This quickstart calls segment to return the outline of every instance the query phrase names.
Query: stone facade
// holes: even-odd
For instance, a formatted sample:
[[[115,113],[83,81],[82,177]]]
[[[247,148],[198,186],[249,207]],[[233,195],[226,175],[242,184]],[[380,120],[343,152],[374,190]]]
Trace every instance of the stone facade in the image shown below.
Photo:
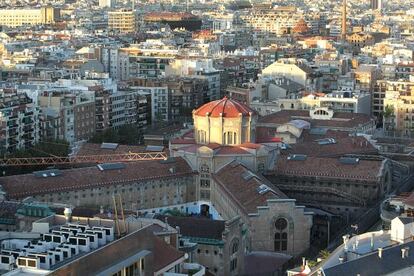
[[[79,190],[68,191],[59,193],[53,192],[33,196],[35,200],[43,202],[53,202],[69,204],[74,207],[81,206],[100,208],[100,206],[113,208],[113,195],[121,195],[124,206],[124,208],[130,210],[145,209],[164,206],[173,205],[181,203],[195,201],[196,195],[194,176],[184,176],[176,178],[164,178],[146,181],[139,181],[127,183],[114,183],[104,186]]]
[[[304,252],[310,245],[310,232],[312,225],[312,213],[306,213],[303,206],[297,206],[295,199],[268,199],[266,205],[261,206],[257,206],[257,211],[254,213],[245,213],[243,204],[241,204],[231,196],[219,185],[213,181],[212,196],[211,202],[214,207],[224,219],[229,219],[240,216],[243,222],[248,229],[246,247],[248,251],[274,251],[296,256]],[[286,227],[277,227],[276,222],[282,220],[286,220]]]

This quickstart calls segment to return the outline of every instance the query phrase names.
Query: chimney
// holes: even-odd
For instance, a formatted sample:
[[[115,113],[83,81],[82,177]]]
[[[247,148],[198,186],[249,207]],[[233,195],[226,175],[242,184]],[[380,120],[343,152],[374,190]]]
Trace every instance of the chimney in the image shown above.
[[[370,240],[371,251],[372,250],[374,249],[374,235],[372,232]]]
[[[341,256],[339,258],[339,262],[341,265],[344,261],[344,258],[345,257]]]
[[[302,266],[305,267],[306,263],[306,258],[304,257],[302,257]]]
[[[104,214],[104,209],[102,205],[100,207],[100,214]]]
[[[378,257],[381,259],[382,258],[383,248],[378,248]]]
[[[72,216],[72,209],[70,207],[66,207],[64,210],[64,215],[66,219],[66,221],[67,223],[71,222]]]
[[[409,249],[409,247],[405,247],[401,249],[402,259],[405,259],[403,258],[408,257]]]
[[[343,237],[342,235],[344,247],[344,251],[347,252],[348,250],[348,246],[347,244],[349,240],[349,235],[344,235]]]

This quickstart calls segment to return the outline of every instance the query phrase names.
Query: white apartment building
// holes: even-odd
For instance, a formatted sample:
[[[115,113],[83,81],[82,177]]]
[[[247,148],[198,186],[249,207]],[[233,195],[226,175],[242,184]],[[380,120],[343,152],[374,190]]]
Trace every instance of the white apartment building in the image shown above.
[[[220,71],[214,68],[212,59],[194,59],[191,58],[187,59],[176,59],[170,63],[165,72],[166,76],[171,76],[175,75],[182,76],[189,76],[207,80],[209,88],[206,101],[212,101],[220,98]]]

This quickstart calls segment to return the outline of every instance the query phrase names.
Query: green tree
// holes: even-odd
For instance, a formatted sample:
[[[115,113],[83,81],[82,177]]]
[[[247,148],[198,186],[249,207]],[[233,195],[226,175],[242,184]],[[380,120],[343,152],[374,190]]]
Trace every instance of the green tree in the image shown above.
[[[394,116],[394,107],[389,105],[387,105],[384,110],[383,116],[385,117],[383,118],[388,118],[392,116],[393,114]]]

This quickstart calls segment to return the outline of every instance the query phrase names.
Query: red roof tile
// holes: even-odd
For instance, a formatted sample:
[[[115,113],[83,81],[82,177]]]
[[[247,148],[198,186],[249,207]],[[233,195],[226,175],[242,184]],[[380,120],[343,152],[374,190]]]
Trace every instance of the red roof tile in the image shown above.
[[[171,139],[170,142],[172,144],[195,144],[195,140],[193,139],[188,139],[178,138],[174,138],[176,139]]]
[[[239,147],[235,146],[222,146],[218,149],[217,154],[225,155],[242,154],[250,154],[249,152]]]
[[[125,163],[126,167],[119,170],[112,170],[100,171],[96,166],[76,169],[61,170],[62,175],[51,177],[38,177],[33,174],[29,174],[9,176],[0,178],[0,184],[6,192],[9,198],[21,198],[34,195],[45,194],[56,192],[61,192],[113,185],[119,185],[131,183],[139,181],[145,181],[153,179],[168,178],[175,178],[187,175],[191,175],[193,171],[184,159],[177,157],[174,163],[162,163],[158,160],[141,161]],[[175,167],[175,173],[170,172],[170,167]]]
[[[262,177],[260,176],[256,176],[252,177],[247,180],[243,177],[243,174],[249,171],[245,166],[234,161],[223,168],[213,175],[213,179],[218,183],[227,194],[231,198],[244,210],[245,214],[256,213],[258,206],[267,206],[267,199],[283,198],[287,198],[285,194],[278,189],[271,183]],[[262,183],[272,189],[262,194],[258,193],[257,189]]]
[[[378,177],[384,161],[380,160],[359,160],[359,163],[354,165],[346,164],[342,164],[338,158],[318,157],[308,156],[306,160],[288,160],[288,155],[281,155],[277,163],[275,170],[269,174],[279,175],[300,176],[317,177],[334,178],[364,180],[375,182],[377,182],[379,178]]]
[[[213,117],[219,117],[221,116],[230,118],[237,117],[241,114],[244,116],[249,116],[252,114],[256,114],[256,112],[252,109],[246,105],[239,102],[235,100],[225,97],[222,99],[210,102],[202,106],[193,112],[194,114],[200,116],[205,116],[209,114],[208,116]]]

